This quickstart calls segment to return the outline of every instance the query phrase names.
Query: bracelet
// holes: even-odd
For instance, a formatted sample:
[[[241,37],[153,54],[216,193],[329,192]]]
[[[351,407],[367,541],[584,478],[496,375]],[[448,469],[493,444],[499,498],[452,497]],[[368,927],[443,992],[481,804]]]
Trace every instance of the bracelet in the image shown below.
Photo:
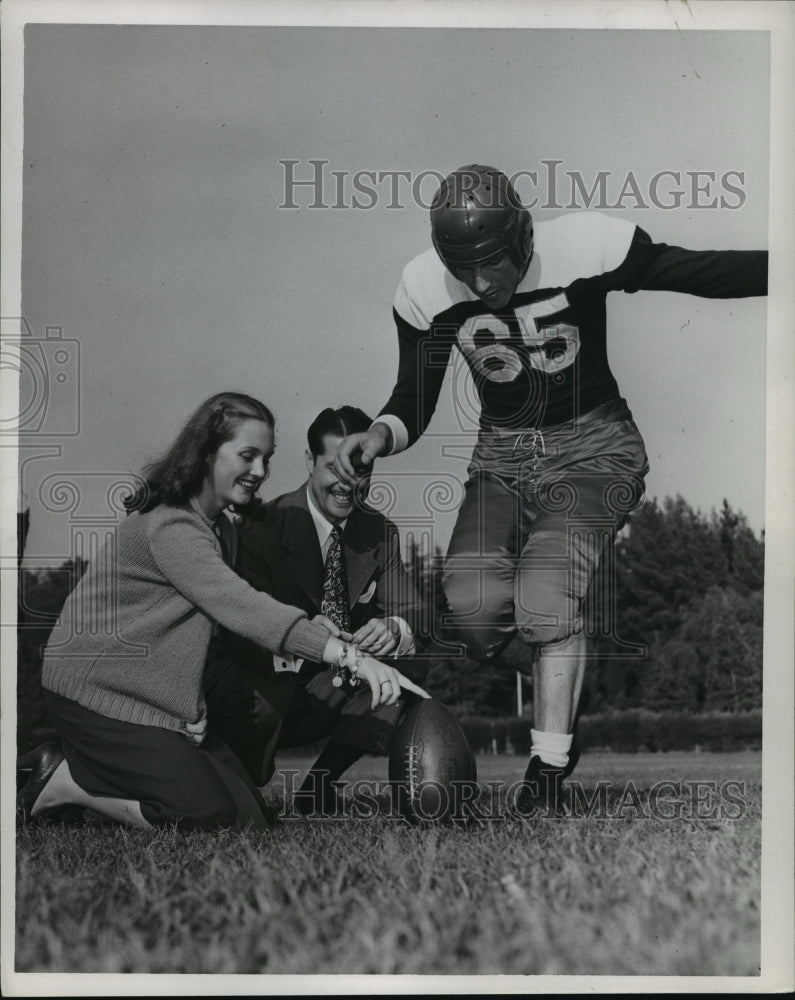
[[[343,662],[350,672],[351,676],[351,682],[352,686],[356,686],[359,682],[358,671],[361,666],[363,658],[358,646],[354,645],[344,646],[343,657]],[[353,659],[349,661],[348,654],[352,653]]]
[[[362,655],[357,645],[343,643],[339,653],[336,662],[330,665],[334,676],[332,680],[333,687],[341,687],[346,678],[353,687],[359,683],[358,670],[362,663]]]

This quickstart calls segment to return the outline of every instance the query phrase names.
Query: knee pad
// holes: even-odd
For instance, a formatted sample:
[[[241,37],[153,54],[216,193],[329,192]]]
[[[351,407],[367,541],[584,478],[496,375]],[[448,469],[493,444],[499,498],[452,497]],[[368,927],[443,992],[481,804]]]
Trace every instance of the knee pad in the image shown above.
[[[455,615],[472,616],[475,621],[489,622],[513,616],[515,563],[508,558],[475,556],[463,557],[457,556],[455,562],[449,560],[445,564],[442,576],[442,586],[449,607]]]
[[[529,645],[547,645],[564,641],[580,630],[570,625],[565,626],[549,623],[539,623],[537,624],[524,624],[518,628],[522,639]]]
[[[487,563],[482,557],[471,557],[461,566],[446,564],[443,576],[444,593],[451,613],[449,623],[459,640],[466,646],[468,657],[478,661],[490,659],[505,646],[515,632],[513,591],[515,567],[511,561],[490,559]]]
[[[524,611],[518,614],[517,627],[522,638],[528,645],[547,645],[564,641],[582,630],[583,625],[581,614],[572,610],[570,601],[566,601],[565,610],[559,611],[550,610],[546,611]]]

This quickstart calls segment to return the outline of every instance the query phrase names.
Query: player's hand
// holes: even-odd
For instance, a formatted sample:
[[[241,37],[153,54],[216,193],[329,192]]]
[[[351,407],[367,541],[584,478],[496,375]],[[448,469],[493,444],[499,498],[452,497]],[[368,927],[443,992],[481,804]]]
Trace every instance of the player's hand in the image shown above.
[[[396,703],[402,690],[408,690],[424,698],[429,698],[428,693],[408,679],[397,670],[367,655],[358,668],[356,676],[367,682],[370,686],[372,694],[371,709],[375,709],[380,704],[392,705]]]
[[[331,636],[338,638],[346,642],[350,642],[352,638],[351,634],[343,631],[329,618],[326,615],[318,614],[310,620],[325,627]]]
[[[201,745],[206,735],[208,723],[206,717],[195,723],[183,723],[182,733],[189,741],[195,745]]]
[[[351,640],[362,652],[367,653],[375,657],[388,655],[398,648],[400,640],[399,628],[396,623],[383,619],[373,618],[355,632]]]
[[[391,437],[391,432],[385,424],[376,424],[367,431],[349,435],[340,443],[334,462],[334,472],[340,480],[348,486],[355,487],[361,476],[371,473],[374,460],[388,451]]]

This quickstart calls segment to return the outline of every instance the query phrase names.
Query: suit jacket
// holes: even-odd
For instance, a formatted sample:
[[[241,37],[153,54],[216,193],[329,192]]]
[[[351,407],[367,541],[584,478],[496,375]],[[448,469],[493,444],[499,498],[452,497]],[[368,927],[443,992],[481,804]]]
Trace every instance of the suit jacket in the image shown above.
[[[324,565],[316,530],[308,508],[305,483],[297,490],[285,494],[268,503],[237,526],[236,571],[255,588],[268,593],[281,602],[301,608],[311,617],[321,613]],[[346,522],[342,538],[347,577],[352,631],[356,630],[372,618],[402,617],[417,635],[421,605],[401,559],[398,529],[394,524],[378,512],[355,506]],[[269,670],[273,663],[273,656],[242,637],[227,632],[223,640],[225,655],[247,669]]]

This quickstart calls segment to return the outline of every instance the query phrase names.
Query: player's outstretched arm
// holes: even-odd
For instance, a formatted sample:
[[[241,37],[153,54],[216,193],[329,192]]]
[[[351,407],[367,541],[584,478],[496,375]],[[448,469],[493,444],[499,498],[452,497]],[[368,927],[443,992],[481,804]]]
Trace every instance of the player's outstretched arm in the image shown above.
[[[354,486],[362,475],[370,472],[375,459],[389,452],[391,443],[391,431],[386,424],[376,422],[368,431],[347,436],[339,446],[334,464],[334,470],[339,479],[347,485]]]
[[[661,245],[659,251],[640,276],[640,287],[646,290],[666,290],[686,293],[709,298],[728,298],[762,296],[767,295],[768,255],[767,251],[693,251],[673,246]]]

